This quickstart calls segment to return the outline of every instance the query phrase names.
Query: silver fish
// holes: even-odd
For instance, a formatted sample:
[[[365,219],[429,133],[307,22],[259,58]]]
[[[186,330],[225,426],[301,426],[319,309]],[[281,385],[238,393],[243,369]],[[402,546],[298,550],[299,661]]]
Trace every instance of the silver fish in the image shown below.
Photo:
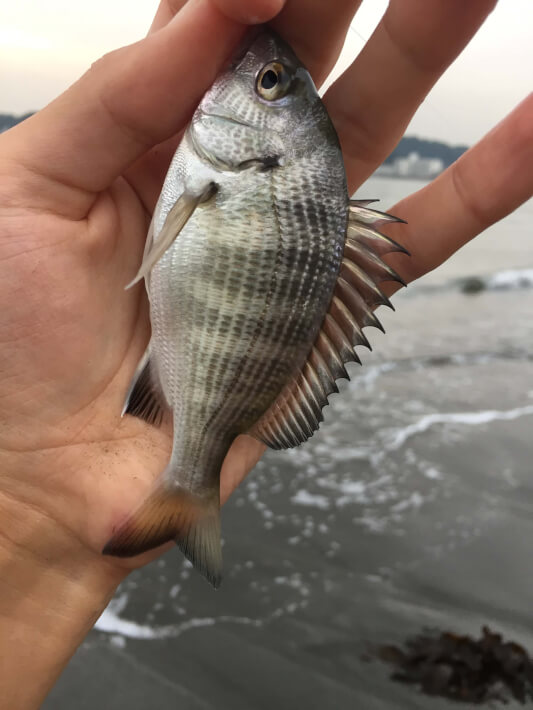
[[[398,219],[369,209],[366,202],[350,202],[342,156],[336,132],[307,70],[284,41],[265,27],[252,38],[204,96],[172,160],[153,218],[141,268],[133,283],[144,277],[149,297],[152,337],[128,393],[124,411],[156,424],[166,410],[172,412],[174,431],[172,456],[148,500],[118,527],[103,553],[130,557],[174,539],[187,558],[216,587],[220,584],[222,564],[220,539],[219,480],[221,465],[235,437],[248,432],[274,449],[291,448],[307,440],[319,426],[328,396],[338,390],[334,380],[347,376],[344,363],[358,360],[353,346],[369,344],[361,329],[369,325],[381,327],[373,312],[379,304],[391,305],[376,283],[400,277],[379,258],[383,253],[406,250],[375,229],[377,225]]]

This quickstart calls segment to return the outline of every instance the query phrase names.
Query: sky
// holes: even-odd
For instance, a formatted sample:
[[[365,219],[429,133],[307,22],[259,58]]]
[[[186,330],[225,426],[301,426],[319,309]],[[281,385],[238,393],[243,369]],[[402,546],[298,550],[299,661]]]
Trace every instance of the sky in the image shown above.
[[[0,113],[22,113],[40,108],[64,90],[100,56],[110,50],[137,40],[144,35],[157,6],[157,0],[95,0],[80,3],[69,0],[5,0],[0,6]],[[500,0],[499,4],[470,44],[434,88],[411,122],[407,134],[459,144],[473,144],[533,89],[533,0]],[[355,57],[376,26],[387,5],[386,0],[366,0],[354,20],[337,68],[343,68]]]

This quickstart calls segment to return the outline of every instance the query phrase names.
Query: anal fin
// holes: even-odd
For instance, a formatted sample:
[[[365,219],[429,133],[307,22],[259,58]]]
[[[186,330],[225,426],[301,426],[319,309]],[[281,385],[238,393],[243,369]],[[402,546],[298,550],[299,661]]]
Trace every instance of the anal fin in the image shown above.
[[[328,404],[328,394],[338,391],[335,381],[348,375],[343,365],[350,361],[360,361],[353,347],[361,345],[371,348],[361,329],[372,325],[384,331],[373,311],[380,305],[393,306],[377,285],[382,281],[393,280],[405,285],[401,277],[380,258],[387,252],[409,253],[402,246],[376,229],[376,225],[404,221],[389,214],[367,208],[373,200],[351,201],[348,210],[347,228],[342,266],[328,311],[304,366],[296,372],[275,401],[248,433],[274,449],[290,448],[306,441],[319,427],[322,418],[321,409]]]

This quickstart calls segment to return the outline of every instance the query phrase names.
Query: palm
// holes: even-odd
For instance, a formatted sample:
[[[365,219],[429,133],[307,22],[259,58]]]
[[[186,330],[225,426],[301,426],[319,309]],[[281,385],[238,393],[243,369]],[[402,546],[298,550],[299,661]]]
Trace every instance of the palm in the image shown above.
[[[147,437],[146,428],[132,418],[118,419],[121,403],[130,373],[147,337],[147,316],[142,304],[141,289],[126,293],[123,287],[137,266],[146,226],[143,211],[130,190],[118,196],[103,192],[86,219],[75,223],[53,214],[33,213],[29,204],[11,220],[7,211],[2,229],[1,260],[10,259],[9,279],[1,284],[4,304],[13,296],[13,284],[19,284],[17,307],[2,313],[2,326],[4,363],[1,395],[9,398],[10,450],[16,448],[19,460],[14,486],[21,486],[20,468],[25,469],[23,496],[64,522],[86,545],[98,550],[117,501],[122,499],[137,476],[140,481],[153,474],[165,457],[166,436],[152,438],[149,452],[144,444]],[[14,249],[20,233],[26,234],[24,248]],[[83,459],[92,464],[88,467],[79,466]],[[18,426],[24,435],[17,436]],[[46,483],[43,499],[43,479]]]

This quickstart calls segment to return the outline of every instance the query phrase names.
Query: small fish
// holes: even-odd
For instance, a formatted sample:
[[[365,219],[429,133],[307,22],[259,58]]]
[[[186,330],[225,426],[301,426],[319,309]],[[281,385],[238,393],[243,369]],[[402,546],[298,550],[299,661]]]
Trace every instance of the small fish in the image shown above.
[[[382,328],[373,311],[379,304],[391,305],[377,284],[384,280],[403,281],[379,256],[404,249],[375,228],[380,224],[402,220],[368,208],[369,201],[350,201],[341,151],[335,130],[308,72],[288,45],[270,29],[263,28],[246,43],[232,63],[205,94],[173,158],[154,213],[140,270],[132,284],[144,278],[150,302],[152,337],[128,392],[124,412],[156,424],[170,410],[174,428],[172,457],[145,503],[120,525],[102,552],[112,555],[133,556],[172,540],[215,587],[220,585],[222,568],[219,488],[220,466],[237,435],[247,432],[274,449],[286,449],[304,443],[318,429],[329,394],[338,391],[335,380],[348,377],[344,363],[359,360],[353,346],[370,345],[362,330],[367,325]]]

